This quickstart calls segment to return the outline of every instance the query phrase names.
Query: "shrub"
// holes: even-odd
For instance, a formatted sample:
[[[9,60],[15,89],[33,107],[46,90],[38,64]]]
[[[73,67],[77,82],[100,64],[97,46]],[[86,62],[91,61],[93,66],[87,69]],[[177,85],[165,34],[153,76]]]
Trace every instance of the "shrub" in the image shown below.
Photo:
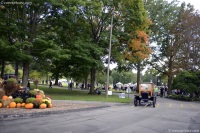
[[[36,98],[31,97],[26,99],[26,103],[33,103]]]
[[[199,86],[200,82],[200,71],[194,72],[188,71],[184,71],[179,74],[177,76],[173,81],[172,85],[172,89],[179,89],[185,92],[188,92],[189,93],[191,98],[197,96],[195,97],[199,97],[199,93],[198,93],[200,90]]]
[[[18,103],[22,103],[23,101],[23,99],[19,97],[15,98],[14,97],[14,102]]]
[[[193,99],[187,96],[183,95],[182,95],[170,94],[172,95],[168,95],[167,97],[173,99],[184,101],[192,101]]]
[[[4,86],[6,96],[7,94],[8,96],[13,94],[17,89],[17,80],[13,78],[9,78],[6,82],[6,83]]]

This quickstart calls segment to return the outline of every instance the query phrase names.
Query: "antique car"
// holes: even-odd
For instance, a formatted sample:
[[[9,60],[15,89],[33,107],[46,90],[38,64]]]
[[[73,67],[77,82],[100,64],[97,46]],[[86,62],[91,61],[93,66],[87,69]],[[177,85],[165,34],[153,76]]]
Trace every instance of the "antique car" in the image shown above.
[[[134,100],[134,104],[135,106],[140,105],[144,103],[146,103],[146,105],[148,105],[152,104],[154,108],[156,105],[156,95],[154,95],[154,85],[155,84],[151,83],[146,82],[148,83],[143,83],[139,84],[139,94],[137,95],[135,95]]]

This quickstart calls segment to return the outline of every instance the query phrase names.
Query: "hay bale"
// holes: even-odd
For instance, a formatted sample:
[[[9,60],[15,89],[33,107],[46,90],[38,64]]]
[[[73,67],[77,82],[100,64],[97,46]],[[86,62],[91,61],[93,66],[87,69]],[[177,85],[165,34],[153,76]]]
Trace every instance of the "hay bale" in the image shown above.
[[[0,88],[0,99],[2,99],[2,98],[5,94],[5,90],[4,92],[3,88]]]
[[[0,77],[0,88],[3,88],[3,81]]]
[[[10,99],[4,99],[6,100],[2,99],[2,104],[5,109],[8,105],[9,107],[10,102],[13,102],[15,100],[8,98]]]

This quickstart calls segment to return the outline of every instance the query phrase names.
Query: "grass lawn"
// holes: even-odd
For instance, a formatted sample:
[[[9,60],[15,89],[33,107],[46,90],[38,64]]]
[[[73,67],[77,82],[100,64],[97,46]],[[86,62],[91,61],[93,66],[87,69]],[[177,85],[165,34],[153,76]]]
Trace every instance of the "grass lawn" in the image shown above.
[[[107,102],[111,102],[126,103],[130,103],[132,99],[130,98],[119,98],[119,96],[117,95],[108,96],[108,98],[107,99],[105,94],[98,95],[94,95],[88,94],[88,91],[74,90],[71,91],[67,89],[55,88],[55,86],[54,85],[53,89],[49,89],[48,87],[44,86],[38,86],[38,89],[43,90],[46,96],[50,96],[52,98],[50,99],[57,100],[71,100],[88,101],[92,101]]]

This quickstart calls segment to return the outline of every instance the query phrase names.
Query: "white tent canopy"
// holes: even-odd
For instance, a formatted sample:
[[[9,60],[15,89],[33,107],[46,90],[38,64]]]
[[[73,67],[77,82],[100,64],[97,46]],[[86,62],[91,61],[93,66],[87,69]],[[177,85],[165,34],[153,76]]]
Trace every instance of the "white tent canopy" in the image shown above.
[[[115,84],[117,85],[124,85],[120,82],[119,82],[117,83]]]

